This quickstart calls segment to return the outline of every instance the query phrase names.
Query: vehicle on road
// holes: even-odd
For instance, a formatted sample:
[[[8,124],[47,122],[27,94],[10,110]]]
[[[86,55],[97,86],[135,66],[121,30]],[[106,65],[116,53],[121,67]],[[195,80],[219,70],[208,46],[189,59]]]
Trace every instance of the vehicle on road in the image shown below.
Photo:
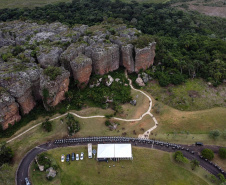
[[[76,154],[76,160],[79,160],[79,154]]]
[[[203,143],[201,142],[196,142],[195,145],[198,146],[203,146]]]
[[[66,162],[69,162],[70,160],[70,154],[67,154],[66,158]]]
[[[72,153],[71,160],[74,161],[75,159],[75,153]]]
[[[65,160],[65,155],[63,153],[61,156],[61,162],[64,162]]]
[[[27,177],[26,176],[25,181],[26,185],[31,185]]]
[[[80,160],[83,160],[84,156],[84,153],[82,152],[81,151]]]

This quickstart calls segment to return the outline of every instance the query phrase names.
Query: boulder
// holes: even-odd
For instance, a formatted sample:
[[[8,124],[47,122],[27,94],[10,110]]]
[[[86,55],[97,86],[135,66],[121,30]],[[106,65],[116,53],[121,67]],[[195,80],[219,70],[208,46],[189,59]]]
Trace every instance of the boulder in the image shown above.
[[[80,55],[70,62],[70,64],[73,74],[74,80],[78,80],[79,83],[78,86],[83,88],[84,87],[88,84],[89,80],[92,70],[92,60],[86,56],[82,54],[80,54]]]
[[[61,74],[60,74],[53,80],[50,79],[50,76],[46,75],[45,75],[44,71],[41,72],[40,79],[40,93],[42,97],[44,106],[45,106],[46,110],[49,110],[50,108],[55,106],[63,100],[65,99],[65,92],[69,91],[68,90],[70,73],[62,67],[61,68]],[[44,93],[45,91],[47,94],[46,96]]]
[[[135,72],[139,72],[141,68],[142,69],[145,70],[151,66],[152,65],[153,65],[155,54],[155,47],[156,43],[154,42],[152,43],[150,43],[149,46],[146,47],[141,49],[137,48],[135,48]]]
[[[109,74],[108,76],[108,80],[106,82],[106,86],[110,87],[109,86],[114,82],[114,80]]]
[[[14,123],[19,121],[21,118],[21,116],[19,114],[19,107],[18,103],[16,103],[14,98],[2,87],[0,87],[0,122],[1,127],[2,125],[3,130],[7,129],[9,124],[14,125]]]
[[[149,75],[146,73],[142,72],[141,76],[144,83],[147,83],[149,80]]]
[[[138,77],[136,80],[137,85],[141,87],[146,85],[144,83],[142,79],[142,78]]]
[[[62,49],[58,47],[53,47],[41,46],[40,45],[39,50],[37,53],[37,58],[38,62],[41,66],[43,68],[47,68],[49,66],[59,66],[59,61],[60,55],[63,51]]]
[[[54,167],[51,167],[47,169],[46,172],[50,172],[47,174],[47,178],[52,177],[53,179],[56,175],[56,171],[52,168]]]

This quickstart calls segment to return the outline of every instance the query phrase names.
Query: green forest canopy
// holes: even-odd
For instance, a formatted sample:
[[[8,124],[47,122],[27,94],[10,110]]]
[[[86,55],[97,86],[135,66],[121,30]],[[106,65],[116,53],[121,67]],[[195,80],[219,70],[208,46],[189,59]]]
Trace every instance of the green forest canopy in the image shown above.
[[[157,44],[155,63],[156,69],[158,73],[154,76],[162,81],[166,85],[172,81],[165,82],[164,79],[172,79],[169,77],[177,73],[177,77],[182,79],[200,77],[212,82],[216,85],[220,84],[226,77],[226,31],[226,19],[206,16],[195,12],[184,12],[171,7],[169,2],[162,4],[157,4],[145,3],[141,4],[135,1],[128,3],[117,0],[115,2],[108,0],[86,0],[82,1],[78,0],[73,0],[72,3],[61,3],[54,5],[49,5],[42,7],[38,7],[32,10],[27,8],[19,9],[4,9],[0,10],[0,21],[8,21],[20,18],[22,20],[30,19],[41,23],[59,21],[70,26],[77,24],[85,24],[90,25],[98,24],[105,20],[118,20],[120,19],[129,26],[134,27],[140,30],[145,34],[149,34],[156,40]],[[176,80],[176,82],[182,82],[185,80]]]

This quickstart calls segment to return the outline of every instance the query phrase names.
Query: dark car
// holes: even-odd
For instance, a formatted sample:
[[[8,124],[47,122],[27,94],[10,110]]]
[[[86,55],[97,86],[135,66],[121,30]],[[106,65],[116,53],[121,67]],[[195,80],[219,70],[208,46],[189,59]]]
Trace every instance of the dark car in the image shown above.
[[[195,145],[198,146],[203,146],[203,143],[201,142],[196,142]]]
[[[74,161],[75,159],[75,153],[72,153],[71,160]]]
[[[69,162],[70,160],[70,154],[67,154],[66,158],[66,162]]]

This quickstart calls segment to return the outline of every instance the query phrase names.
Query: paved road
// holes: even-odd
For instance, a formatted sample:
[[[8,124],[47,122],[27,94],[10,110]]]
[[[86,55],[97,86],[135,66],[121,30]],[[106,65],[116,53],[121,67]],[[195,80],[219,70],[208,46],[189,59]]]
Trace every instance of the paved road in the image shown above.
[[[45,151],[56,148],[61,147],[76,146],[83,145],[87,145],[87,143],[91,143],[95,145],[99,143],[130,143],[134,146],[139,147],[151,148],[160,150],[168,152],[174,152],[178,150],[182,151],[185,157],[189,159],[197,159],[202,167],[214,175],[221,173],[221,170],[216,167],[212,164],[211,163],[200,158],[201,157],[197,154],[201,151],[201,147],[182,145],[178,145],[151,140],[134,138],[116,137],[91,137],[89,138],[82,138],[64,139],[55,141],[40,145],[34,148],[26,154],[19,165],[16,176],[16,184],[19,185],[24,185],[25,183],[24,179],[29,176],[28,175],[29,171],[29,167],[32,161],[34,160],[35,156]],[[191,151],[194,151],[194,154],[191,153]],[[189,148],[189,151],[185,150]],[[185,148],[182,150],[183,146]],[[204,146],[207,147],[209,146]],[[178,149],[176,148],[179,147]]]

